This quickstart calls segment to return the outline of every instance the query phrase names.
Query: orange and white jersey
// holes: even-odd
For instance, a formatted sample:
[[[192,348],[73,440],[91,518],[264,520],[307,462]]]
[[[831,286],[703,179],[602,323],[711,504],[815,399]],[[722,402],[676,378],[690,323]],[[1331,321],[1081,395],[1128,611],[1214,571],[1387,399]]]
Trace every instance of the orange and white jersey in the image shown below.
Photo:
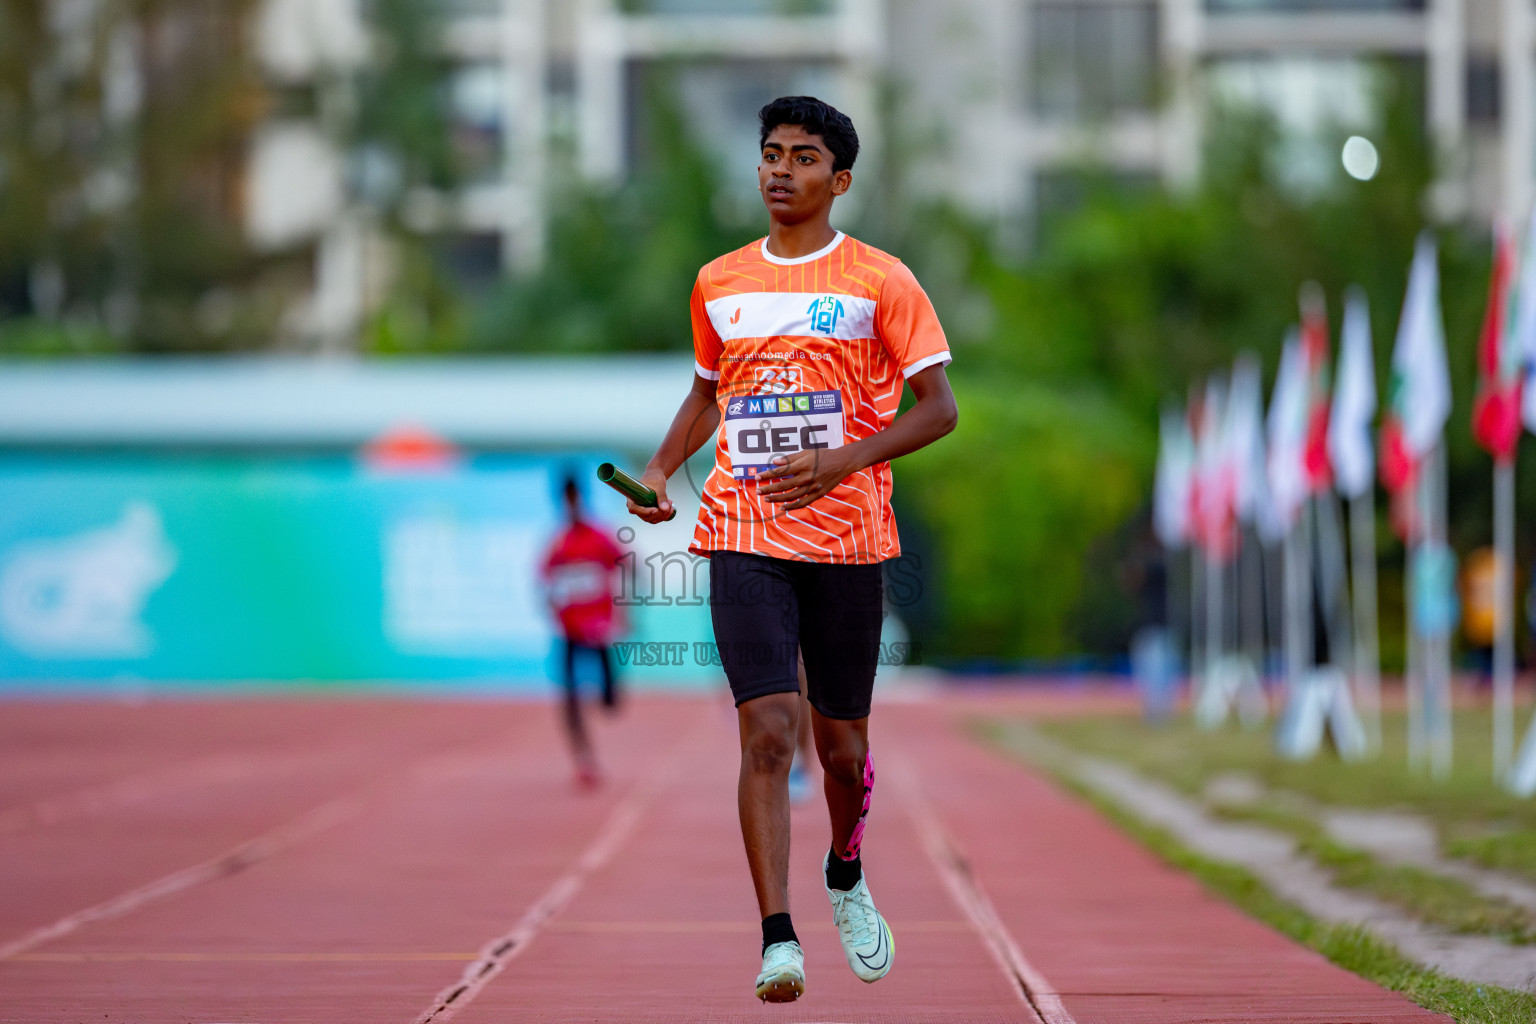
[[[717,381],[721,420],[714,467],[703,487],[701,509],[690,550],[699,554],[728,549],[779,558],[835,563],[876,563],[901,553],[890,501],[892,484],[889,462],[857,472],[807,508],[790,511],[757,495],[757,477],[777,456],[850,444],[887,428],[896,416],[905,377],[951,360],[947,342],[929,299],[910,271],[898,259],[840,233],[824,250],[798,259],[784,259],[769,254],[765,239],[716,259],[699,272],[691,306],[697,374]]]

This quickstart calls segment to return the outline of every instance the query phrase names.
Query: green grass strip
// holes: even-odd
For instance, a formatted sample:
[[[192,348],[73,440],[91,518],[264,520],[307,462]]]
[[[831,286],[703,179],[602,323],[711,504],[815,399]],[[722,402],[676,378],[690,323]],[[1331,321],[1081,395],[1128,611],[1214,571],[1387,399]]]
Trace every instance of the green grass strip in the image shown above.
[[[1231,728],[1203,731],[1185,717],[1154,727],[1129,714],[1071,717],[1033,723],[1039,732],[1082,752],[1113,758],[1194,796],[1200,796],[1208,780],[1231,772],[1250,777],[1270,792],[1299,794],[1324,805],[1340,808],[1410,809],[1435,825],[1443,854],[1536,880],[1536,801],[1514,797],[1493,784],[1491,777],[1491,718],[1487,709],[1458,709],[1455,718],[1455,759],[1448,779],[1431,779],[1425,772],[1408,770],[1405,744],[1406,722],[1401,712],[1383,717],[1384,746],[1380,757],[1346,766],[1327,747],[1315,758],[1296,762],[1277,755],[1268,732],[1249,732]]]
[[[1324,923],[1279,898],[1258,878],[1242,866],[1209,859],[1188,849],[1170,832],[1147,823],[1085,785],[1059,766],[1031,755],[994,723],[981,723],[980,733],[1006,753],[1045,771],[1163,861],[1194,876],[1209,891],[1225,899],[1252,916],[1327,957],[1332,962],[1391,991],[1399,992],[1426,1009],[1452,1016],[1459,1024],[1532,1024],[1536,1019],[1536,994],[1465,982],[1419,964],[1359,926]]]
[[[1536,944],[1536,922],[1525,909],[1501,898],[1487,896],[1463,881],[1415,866],[1385,864],[1370,854],[1338,843],[1309,815],[1279,805],[1273,798],[1250,805],[1218,806],[1211,810],[1219,817],[1250,822],[1283,831],[1298,838],[1297,850],[1331,873],[1335,884],[1362,892],[1403,909],[1420,920],[1457,933],[1487,935],[1516,944]]]
[[[1444,852],[1448,855],[1467,859],[1488,868],[1521,873],[1536,879],[1536,829],[1526,829],[1490,835],[1451,837],[1443,841]]]

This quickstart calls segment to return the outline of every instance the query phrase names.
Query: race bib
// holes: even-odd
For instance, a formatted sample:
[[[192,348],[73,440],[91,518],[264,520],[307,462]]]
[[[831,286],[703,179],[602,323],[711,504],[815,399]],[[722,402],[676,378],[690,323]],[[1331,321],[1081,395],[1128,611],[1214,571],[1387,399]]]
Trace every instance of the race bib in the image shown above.
[[[726,444],[733,475],[738,479],[753,478],[771,468],[773,458],[793,456],[801,451],[838,448],[844,444],[843,405],[840,390],[732,398],[727,403],[725,414]]]

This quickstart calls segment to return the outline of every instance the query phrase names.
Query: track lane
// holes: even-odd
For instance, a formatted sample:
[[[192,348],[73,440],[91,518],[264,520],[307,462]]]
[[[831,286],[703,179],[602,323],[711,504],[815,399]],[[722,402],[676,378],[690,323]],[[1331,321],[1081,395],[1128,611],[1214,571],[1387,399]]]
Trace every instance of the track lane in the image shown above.
[[[185,743],[201,748],[217,741],[223,729],[226,764],[236,768],[207,778],[187,778],[124,802],[105,802],[76,817],[0,835],[0,873],[27,883],[0,887],[0,946],[83,910],[105,904],[182,871],[229,856],[236,849],[337,798],[367,786],[412,760],[465,743],[475,743],[518,728],[518,719],[487,720],[472,706],[425,707],[412,717],[405,707],[372,708],[362,702],[339,702],[317,714],[307,701],[294,701],[280,707],[258,702],[250,735],[244,717],[220,704],[204,728],[192,730]],[[153,729],[170,764],[182,762],[174,740]],[[294,737],[282,739],[282,721],[292,722]],[[100,742],[88,729],[77,741]],[[184,709],[178,709],[177,725],[185,725]]]
[[[823,804],[816,799],[792,812],[791,908],[807,959],[807,995],[792,1005],[762,1006],[751,991],[760,963],[760,933],[736,815],[737,738],[734,713],[721,713],[672,785],[657,798],[641,827],[605,868],[595,873],[540,940],[455,1017],[454,1024],[698,1021],[870,1022],[912,1024],[1026,1022],[1034,1020],[945,890],[890,785],[877,784],[863,856],[873,891],[895,934],[896,961],[890,976],[871,986],[858,981],[845,964],[822,885],[820,863],[830,837]],[[892,745],[879,735],[876,718],[876,772]]]
[[[463,728],[498,718],[507,741],[469,745],[461,751],[435,755],[351,819],[251,871],[196,888],[116,921],[99,923],[24,957],[0,964],[0,1019],[34,1022],[125,1017],[148,1024],[186,1020],[331,1021],[405,1021],[415,1017],[430,994],[457,976],[491,928],[504,923],[568,866],[616,798],[623,784],[595,796],[576,794],[554,708],[524,704],[465,709]],[[634,725],[665,743],[679,723],[698,716],[697,706],[671,703],[639,708],[604,745],[616,777],[640,772],[652,754],[626,738]]]
[[[921,738],[923,784],[967,855],[970,867],[997,907],[999,918],[1027,958],[1048,978],[1077,1024],[1183,1020],[1264,1021],[1268,1024],[1334,1024],[1342,1020],[1392,1024],[1426,1024],[1449,1021],[1332,964],[1206,892],[1193,878],[1164,864],[1091,809],[1038,774],[973,740],[970,719],[979,712],[1008,713],[1010,701],[974,702],[968,710],[892,708],[887,725],[897,733]]]
[[[127,1020],[149,1024],[219,1021],[409,1023],[476,960],[487,940],[505,935],[601,846],[536,935],[456,1016],[454,1024],[594,1021],[979,1022],[1035,1020],[1032,1009],[1053,992],[1075,1024],[1183,1021],[1416,1024],[1446,1021],[1341,970],[1244,916],[1152,857],[1051,782],[971,741],[964,718],[1017,706],[973,696],[880,706],[871,739],[880,768],[865,858],[874,892],[896,935],[896,969],[873,987],[857,982],[842,960],[820,885],[819,863],[828,835],[820,804],[795,809],[792,877],[795,920],[807,950],[808,997],[790,1006],[760,1007],[750,994],[759,951],[756,918],[735,818],[735,717],[725,700],[640,700],[619,723],[595,723],[616,784],[594,797],[574,794],[553,707],[492,704],[422,712],[453,735],[482,735],[438,756],[348,818],[273,855],[256,868],[200,884],[116,919],[99,920],[0,963],[0,1022]],[[63,896],[113,875],[119,846],[137,872],[148,849],[110,812],[94,812],[38,832],[63,838],[68,870],[54,875],[9,856],[15,836],[0,836],[0,874]],[[304,734],[313,747],[375,727],[380,748],[368,763],[402,766],[411,730],[360,706],[335,715],[340,728]],[[139,821],[186,828],[189,847],[203,848],[232,818],[216,801],[164,807],[158,795],[134,809],[159,809]],[[621,806],[632,785],[668,755],[682,758],[679,770],[638,817]],[[295,791],[254,782],[225,796],[293,806]],[[237,744],[239,715],[217,718]],[[704,733],[691,749],[679,739],[701,722]],[[338,774],[315,782],[333,799]],[[616,813],[630,822],[601,839]]]

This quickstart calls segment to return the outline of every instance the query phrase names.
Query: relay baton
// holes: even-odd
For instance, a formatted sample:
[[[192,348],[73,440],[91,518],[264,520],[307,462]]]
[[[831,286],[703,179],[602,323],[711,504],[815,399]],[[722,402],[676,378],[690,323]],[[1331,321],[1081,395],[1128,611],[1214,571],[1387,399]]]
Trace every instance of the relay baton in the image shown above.
[[[597,470],[597,476],[600,482],[606,484],[627,497],[637,505],[654,508],[658,506],[658,498],[655,491],[634,478],[611,463],[602,463]],[[675,506],[667,521],[675,517]]]

